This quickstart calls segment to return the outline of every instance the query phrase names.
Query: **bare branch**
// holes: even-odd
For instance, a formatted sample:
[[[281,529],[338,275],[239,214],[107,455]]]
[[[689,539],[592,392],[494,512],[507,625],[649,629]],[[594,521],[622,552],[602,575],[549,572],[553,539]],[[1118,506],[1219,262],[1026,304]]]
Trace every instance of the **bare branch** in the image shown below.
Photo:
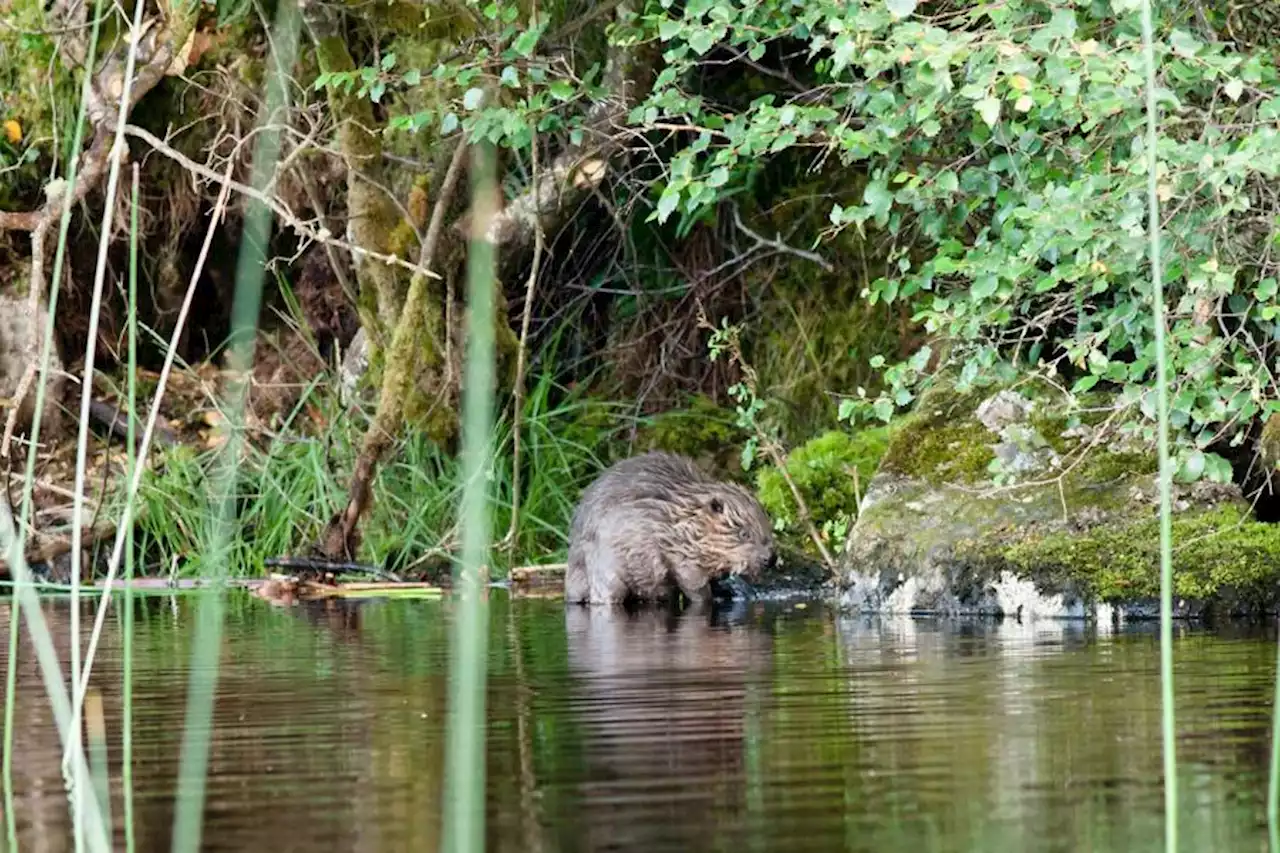
[[[826,259],[815,253],[795,248],[788,245],[781,241],[780,237],[772,240],[766,239],[750,229],[742,222],[738,205],[732,206],[735,225],[741,231],[756,242],[758,247],[770,248],[780,253],[789,254],[814,263],[820,266],[826,272],[833,272],[834,268]]]

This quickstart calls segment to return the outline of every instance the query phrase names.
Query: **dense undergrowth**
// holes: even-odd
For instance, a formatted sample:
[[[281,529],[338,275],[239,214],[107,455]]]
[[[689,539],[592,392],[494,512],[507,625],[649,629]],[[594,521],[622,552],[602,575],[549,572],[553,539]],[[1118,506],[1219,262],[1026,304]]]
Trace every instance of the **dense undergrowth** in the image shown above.
[[[416,259],[453,144],[485,138],[500,151],[504,200],[515,207],[566,151],[599,158],[586,190],[547,225],[539,263],[527,241],[503,247],[504,359],[528,310],[531,389],[522,414],[521,505],[514,538],[495,557],[505,565],[554,559],[562,552],[571,506],[584,482],[615,457],[654,445],[688,453],[716,471],[755,486],[788,544],[814,558],[813,534],[839,548],[895,423],[941,378],[963,392],[1035,378],[1077,402],[1093,391],[1114,396],[1127,434],[1149,440],[1154,428],[1154,352],[1145,239],[1144,107],[1136,7],[1132,0],[767,2],[625,2],[599,8],[579,0],[527,5],[456,0],[430,12],[402,2],[345,10],[338,38],[303,50],[294,74],[289,136],[274,190],[289,210],[403,259]],[[1265,30],[1244,11],[1161,4],[1159,190],[1167,211],[1165,253],[1174,424],[1181,477],[1260,481],[1254,446],[1280,404],[1272,370],[1279,325],[1275,178],[1280,171],[1280,79]],[[246,451],[235,571],[257,571],[264,557],[303,550],[342,503],[370,412],[345,412],[323,382],[306,402],[318,416],[290,421]],[[185,74],[168,77],[138,104],[129,119],[208,168],[247,178],[243,132],[259,107],[268,8],[226,2],[200,11]],[[57,30],[29,0],[12,0],[15,27],[0,29],[0,47],[25,57],[19,67],[0,59],[0,122],[0,207],[31,210],[42,202],[41,175],[62,172],[75,73],[61,66]],[[429,442],[411,415],[377,480],[361,558],[396,568],[450,551],[459,476],[450,442]],[[217,186],[131,136],[144,187],[141,323],[165,340]],[[304,296],[299,325],[393,317],[406,281],[377,284],[376,265],[332,262],[291,229],[279,228],[270,247]],[[205,454],[170,450],[144,488],[143,543],[150,566],[197,572],[206,527]],[[182,358],[197,363],[225,338],[240,199],[236,199],[199,294],[196,327],[184,338]],[[503,370],[493,476],[495,539],[510,529],[511,372]],[[80,352],[86,338],[83,286],[64,293],[63,350]],[[425,362],[450,351],[444,318],[464,312],[434,291],[427,316],[443,329],[419,349]],[[92,232],[76,213],[68,277],[85,280]],[[740,329],[737,360],[709,359],[707,325]],[[965,437],[939,431],[910,449],[912,464],[937,457]],[[21,242],[0,233],[0,274],[25,271]],[[985,475],[991,455],[982,447],[951,465]],[[105,310],[100,339],[119,340],[120,304]],[[350,169],[356,142],[377,152],[363,177]],[[123,32],[118,9],[104,22],[103,56]],[[746,369],[754,374],[749,400],[739,394]],[[800,516],[796,490],[812,514],[812,530]],[[781,450],[777,458],[754,453],[765,441]]]

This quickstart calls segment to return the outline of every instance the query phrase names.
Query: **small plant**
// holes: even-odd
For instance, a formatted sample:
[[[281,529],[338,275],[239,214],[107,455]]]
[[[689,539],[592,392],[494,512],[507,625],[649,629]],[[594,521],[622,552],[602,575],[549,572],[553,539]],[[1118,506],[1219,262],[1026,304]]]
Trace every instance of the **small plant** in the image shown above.
[[[710,330],[709,355],[712,361],[726,354],[732,362],[737,364],[742,373],[742,380],[728,389],[737,402],[738,425],[750,432],[742,451],[743,469],[748,471],[761,453],[769,459],[786,484],[794,500],[798,518],[828,569],[835,569],[834,561],[800,491],[787,470],[782,446],[774,431],[767,427],[761,417],[766,403],[757,395],[757,378],[755,372],[743,357],[740,344],[741,327],[722,319],[720,327],[715,327],[700,313],[699,326]]]
[[[823,540],[838,551],[842,550],[847,536],[858,514],[867,483],[874,474],[887,443],[887,428],[882,427],[851,434],[837,430],[827,432],[792,450],[785,460],[785,469],[763,468],[757,475],[757,489],[761,502],[775,521],[775,530],[804,550],[813,551],[802,544],[802,522],[788,480],[782,475],[782,469],[803,497]]]

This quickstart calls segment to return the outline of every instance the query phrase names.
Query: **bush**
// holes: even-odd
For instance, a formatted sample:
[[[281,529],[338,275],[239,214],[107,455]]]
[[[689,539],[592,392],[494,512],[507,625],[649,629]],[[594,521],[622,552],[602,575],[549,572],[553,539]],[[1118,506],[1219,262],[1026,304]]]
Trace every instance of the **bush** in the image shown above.
[[[857,509],[887,445],[887,429],[878,427],[852,434],[842,431],[829,431],[793,450],[786,459],[786,471],[803,498],[815,525],[826,542],[839,549],[857,515]],[[819,556],[801,521],[791,489],[782,473],[773,466],[762,468],[757,475],[757,491],[762,504],[772,517],[784,543],[815,557]]]

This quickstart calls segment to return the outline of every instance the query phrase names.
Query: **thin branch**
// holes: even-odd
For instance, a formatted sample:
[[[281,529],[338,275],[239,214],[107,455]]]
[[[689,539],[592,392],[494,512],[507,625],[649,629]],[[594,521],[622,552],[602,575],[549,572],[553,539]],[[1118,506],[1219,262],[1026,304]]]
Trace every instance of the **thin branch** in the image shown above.
[[[234,166],[234,159],[228,159],[227,173],[212,213],[204,242],[189,280],[189,284],[172,333],[137,455],[140,460],[146,459],[152,441],[156,433],[160,407],[190,310],[197,284],[203,272],[213,238],[226,211],[230,187],[230,174]],[[115,540],[102,586],[103,592],[84,659],[83,676],[79,685],[74,685],[73,703],[75,708],[82,707],[88,683],[110,600],[111,590],[121,559],[125,538],[132,528],[134,508],[142,477],[148,466],[139,463],[135,468],[126,496],[124,509],[117,527]]]
[[[792,255],[819,265],[825,271],[829,273],[834,272],[834,267],[826,259],[815,253],[792,247],[781,241],[780,237],[770,240],[761,236],[746,226],[743,222],[737,205],[732,205],[733,215],[735,224],[738,229],[755,241],[759,247],[767,247],[781,253]]]
[[[503,543],[509,549],[514,550],[516,544],[521,498],[520,466],[521,462],[521,425],[525,393],[525,375],[527,352],[527,343],[536,286],[544,244],[544,234],[539,224],[535,223],[534,230],[535,240],[534,251],[526,287],[518,347],[513,406],[512,436],[513,444],[512,479],[512,508],[509,528]],[[532,180],[536,186],[539,178],[538,146],[536,132],[531,143],[531,158]]]
[[[388,368],[384,372],[376,413],[365,434],[352,478],[346,508],[330,519],[319,546],[327,559],[350,558],[355,549],[358,523],[370,503],[372,481],[379,461],[401,424],[405,399],[416,354],[414,350],[414,331],[425,308],[427,275],[416,275],[412,280],[386,354]],[[455,150],[439,192],[419,258],[419,266],[427,271],[435,262],[435,255],[444,229],[443,224],[454,190],[462,172],[469,146],[460,140]],[[432,278],[442,278],[432,272]]]
[[[245,197],[261,202],[280,218],[281,223],[308,240],[342,249],[357,257],[362,256],[403,268],[434,279],[442,278],[436,273],[424,266],[406,261],[394,255],[371,251],[335,237],[326,229],[315,230],[309,226],[279,199],[259,191],[249,186],[221,175],[191,159],[140,127],[130,125],[125,127],[125,132],[144,141],[157,152],[177,162],[185,168],[216,183],[224,185]]]

